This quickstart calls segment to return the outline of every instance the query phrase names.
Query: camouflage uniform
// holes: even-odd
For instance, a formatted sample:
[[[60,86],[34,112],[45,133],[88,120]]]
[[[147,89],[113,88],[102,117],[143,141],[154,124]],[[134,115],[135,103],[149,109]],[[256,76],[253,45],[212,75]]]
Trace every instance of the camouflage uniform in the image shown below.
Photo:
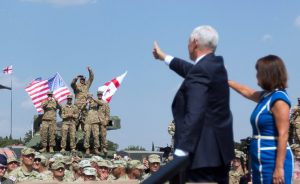
[[[294,126],[296,133],[296,135],[298,139],[299,142],[300,140],[300,106],[298,106],[300,105],[296,106],[293,108],[291,114],[292,112],[291,117],[291,122]]]
[[[78,117],[78,107],[72,104],[71,105],[67,104],[63,107],[62,108],[62,114],[61,116],[63,120],[62,124],[62,128],[61,137],[62,137],[61,142],[61,149],[64,150],[65,150],[68,131],[69,131],[70,135],[70,146],[71,150],[75,150],[76,146],[75,140],[76,126],[76,120]]]
[[[85,149],[89,149],[90,147],[90,143],[89,145],[90,139],[91,131],[93,132],[94,144],[94,148],[96,153],[100,147],[99,140],[99,128],[100,120],[98,114],[99,102],[100,104],[99,100],[90,99],[89,102],[88,104],[87,102],[88,109],[88,113],[85,122],[84,128],[85,134],[84,143],[84,147]]]
[[[74,92],[75,96],[75,103],[74,103],[77,107],[79,111],[79,124],[83,124],[85,122],[85,118],[87,114],[87,109],[86,111],[85,105],[87,100],[88,92],[89,94],[89,89],[94,79],[94,74],[92,70],[93,69],[88,68],[89,72],[89,78],[86,83],[82,84],[80,83],[76,83],[78,79],[78,77],[74,78],[71,84],[71,86]]]
[[[49,130],[50,137],[49,146],[53,148],[56,144],[55,141],[56,123],[56,111],[61,108],[57,101],[53,98],[52,99],[44,101],[41,106],[44,111],[44,113],[42,117],[42,122],[40,130],[41,140],[41,141],[43,148],[47,148],[48,130]]]
[[[97,100],[101,103],[99,103],[100,106],[98,111],[99,113],[99,117],[101,124],[101,135],[100,133],[101,139],[101,152],[102,150],[105,154],[107,151],[107,147],[108,147],[106,139],[107,134],[107,130],[106,127],[108,123],[110,116],[110,108],[107,102],[101,99],[102,100]]]
[[[35,181],[40,180],[41,177],[39,176],[40,174],[36,171],[32,170],[31,172],[27,172],[21,167],[20,167],[16,169],[9,174],[9,179],[10,179],[17,183],[17,182],[26,181]]]
[[[171,140],[171,147],[173,151],[174,148],[174,141],[175,127],[175,123],[173,119],[168,126],[168,132],[171,136],[172,137]]]
[[[242,163],[241,165],[242,160],[240,159],[246,160],[246,156],[243,152],[236,149],[235,150],[235,159],[239,161],[240,163],[239,168],[237,168],[230,170],[229,175],[229,184],[239,184],[240,182],[241,177],[244,176],[244,173],[242,169]]]
[[[240,178],[245,175],[244,174],[242,171],[237,171],[231,170],[229,173],[229,184],[239,184],[240,182]]]

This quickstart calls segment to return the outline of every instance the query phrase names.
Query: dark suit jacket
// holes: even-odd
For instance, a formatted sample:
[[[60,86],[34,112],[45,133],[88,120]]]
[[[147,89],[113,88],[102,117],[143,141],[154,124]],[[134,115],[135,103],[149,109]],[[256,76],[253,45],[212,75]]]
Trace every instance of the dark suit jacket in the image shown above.
[[[230,109],[229,96],[230,98],[227,74],[222,57],[212,54],[208,54],[197,63],[194,65],[178,58],[174,58],[171,62],[169,67],[185,79],[176,94],[172,106],[172,110],[175,122],[175,148],[177,148],[189,152],[191,160],[191,164],[190,169],[193,169],[207,167],[214,167],[223,166],[229,163],[234,157],[234,147],[232,123],[232,117]]]

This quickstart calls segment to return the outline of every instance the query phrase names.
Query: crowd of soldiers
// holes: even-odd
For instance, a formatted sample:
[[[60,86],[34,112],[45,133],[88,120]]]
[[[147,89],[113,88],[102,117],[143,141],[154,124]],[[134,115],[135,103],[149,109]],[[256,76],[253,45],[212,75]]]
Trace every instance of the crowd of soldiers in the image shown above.
[[[49,159],[45,153],[40,153],[31,148],[24,148],[21,152],[20,161],[16,158],[7,158],[2,154],[0,154],[0,180],[1,184],[7,184],[16,183],[24,181],[41,181],[41,183],[46,183],[47,181],[83,183],[85,181],[115,181],[132,180],[137,181],[137,183],[141,182],[159,170],[161,165],[161,157],[156,154],[151,154],[144,161],[130,159],[129,157],[124,158],[120,156],[116,156],[112,159],[106,159],[96,155],[89,158],[84,158],[77,155],[67,156],[60,153],[53,154]]]
[[[61,152],[65,152],[67,147],[66,143],[68,132],[70,136],[70,147],[72,152],[76,152],[76,147],[75,136],[77,128],[81,128],[84,132],[84,146],[87,155],[91,153],[90,143],[91,131],[92,133],[94,142],[93,153],[100,155],[101,151],[105,155],[107,154],[106,127],[110,117],[110,109],[108,103],[102,99],[103,95],[103,91],[97,91],[97,98],[93,98],[93,95],[89,91],[90,88],[94,79],[94,75],[91,68],[87,67],[89,74],[89,79],[87,80],[83,75],[79,75],[74,78],[71,85],[75,95],[75,101],[73,105],[73,95],[67,95],[67,103],[62,107],[53,96],[53,92],[48,92],[48,97],[41,105],[44,112],[42,116],[42,122],[40,128],[41,141],[42,149],[38,150],[41,152],[46,152],[48,147],[51,154],[55,151],[53,149],[56,144],[55,141],[57,110],[62,119],[61,142]],[[48,142],[48,137],[49,139],[49,145]]]

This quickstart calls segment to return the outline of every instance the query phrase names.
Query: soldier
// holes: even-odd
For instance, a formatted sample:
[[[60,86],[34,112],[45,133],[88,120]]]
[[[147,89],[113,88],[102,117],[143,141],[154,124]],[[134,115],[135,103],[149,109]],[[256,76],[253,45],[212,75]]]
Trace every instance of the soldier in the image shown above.
[[[10,173],[9,178],[15,182],[40,180],[39,179],[39,174],[38,172],[33,170],[33,163],[35,155],[35,150],[31,148],[25,148],[21,150],[21,162],[22,162],[21,166]]]
[[[168,127],[168,132],[171,136],[171,148],[173,152],[174,149],[174,141],[175,127],[175,123],[173,119],[169,124]]]
[[[6,174],[8,175],[14,170],[20,166],[20,163],[16,157],[11,157],[7,159],[7,170]]]
[[[94,79],[94,75],[92,69],[89,67],[87,67],[87,68],[89,72],[89,78],[86,82],[86,78],[82,75],[79,75],[75,78],[73,80],[71,84],[71,86],[74,92],[75,96],[75,104],[79,110],[79,114],[78,125],[82,125],[81,126],[82,131],[84,129],[84,125],[85,119],[87,112],[85,108],[86,100],[87,102],[87,97],[89,92],[89,88],[90,88]],[[80,82],[78,84],[77,81],[79,78]]]
[[[111,173],[112,163],[108,160],[102,160],[97,163],[97,170],[96,168],[98,176],[98,177],[100,181],[111,180],[115,180],[115,178]]]
[[[7,167],[7,159],[5,155],[1,154],[0,155],[0,183],[3,184],[11,184],[15,183],[11,180],[5,177],[5,175]]]
[[[84,177],[84,181],[96,181],[96,174],[97,176],[96,171],[96,169],[92,167],[86,167],[86,169],[85,167],[83,171]]]
[[[127,167],[127,175],[129,180],[137,180],[141,181],[142,178],[140,177],[143,175],[145,167],[144,166],[139,160],[130,160],[129,162],[128,160]]]
[[[48,167],[47,169],[48,164],[47,159],[44,155],[40,154],[37,155],[36,154],[34,160],[33,165],[33,169],[38,172],[40,173],[50,173],[50,171],[48,172]]]
[[[298,141],[300,141],[300,97],[298,97],[298,105],[293,108],[291,112],[291,122],[295,129],[297,138],[298,138]]]
[[[62,107],[62,111],[61,116],[63,120],[62,123],[61,138],[62,136],[61,143],[61,152],[65,152],[66,146],[66,142],[68,133],[69,131],[70,139],[70,147],[72,152],[75,152],[76,150],[75,136],[76,130],[76,120],[78,117],[78,107],[72,104],[72,100],[73,96],[72,95],[68,95],[67,97],[67,101],[66,105]]]
[[[149,172],[150,173],[148,173],[143,176],[143,180],[144,180],[151,176],[151,174],[152,174],[156,172],[160,169],[161,161],[161,159],[159,155],[156,154],[152,154],[148,156]]]
[[[84,146],[85,150],[86,148],[86,154],[90,155],[90,138],[91,132],[92,130],[94,141],[94,153],[98,155],[100,154],[99,150],[100,146],[99,139],[99,129],[100,119],[98,115],[99,103],[101,102],[98,100],[93,99],[92,95],[90,94],[89,93],[88,98],[86,103],[86,107],[88,110],[87,116],[85,120],[84,131],[85,131]]]
[[[113,163],[112,173],[113,175],[116,179],[116,180],[123,179],[123,180],[126,179],[124,180],[128,179],[128,176],[126,172],[126,168],[127,164],[126,161],[122,160],[115,160]]]
[[[230,172],[229,173],[229,183],[232,184],[239,184],[240,182],[241,177],[245,175],[244,174],[243,168],[241,162],[242,156],[243,158],[245,157],[243,152],[241,151],[235,150],[235,157],[232,162],[232,168]]]
[[[106,128],[110,118],[110,108],[107,102],[102,99],[103,95],[103,91],[98,91],[97,93],[98,101],[99,99],[101,103],[99,103],[100,106],[98,112],[99,112],[99,116],[101,123],[101,135],[100,133],[101,141],[101,152],[103,152],[106,157],[107,153],[107,147],[108,147],[106,139],[107,132],[107,128]]]
[[[61,182],[65,182],[64,175],[65,177],[65,172],[64,165],[63,163],[58,161],[59,162],[55,161],[52,165],[51,167],[52,175],[52,180],[55,181]]]
[[[53,147],[57,144],[55,143],[56,123],[56,111],[61,109],[61,107],[57,101],[53,98],[53,93],[50,91],[49,90],[47,100],[43,101],[41,106],[44,111],[44,113],[42,117],[42,122],[40,130],[41,139],[42,147],[44,147],[40,150],[38,151],[43,152],[45,152],[47,149],[48,137],[48,133],[50,134],[49,147],[49,152],[54,152]]]

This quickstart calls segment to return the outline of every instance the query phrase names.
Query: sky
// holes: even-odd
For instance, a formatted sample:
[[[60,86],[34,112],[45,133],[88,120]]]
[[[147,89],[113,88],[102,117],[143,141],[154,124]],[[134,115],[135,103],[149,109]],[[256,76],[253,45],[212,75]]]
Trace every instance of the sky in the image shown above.
[[[287,90],[293,105],[296,105],[300,90],[299,80],[300,56],[300,1],[295,0],[285,1],[276,0],[272,1],[251,0],[239,1],[207,1],[191,0],[187,1],[171,0],[153,0],[149,1],[133,0],[120,1],[114,0],[0,0],[0,69],[13,64],[13,75],[0,74],[0,84],[10,86],[10,79],[13,84],[13,138],[20,138],[31,128],[33,117],[37,113],[28,95],[24,89],[34,78],[41,77],[46,80],[58,71],[71,91],[70,84],[73,78],[80,74],[88,76],[87,66],[91,67],[96,75],[90,90],[95,96],[97,88],[113,78],[129,71],[110,103],[111,115],[118,115],[121,119],[121,129],[108,132],[108,139],[118,144],[120,149],[126,148],[130,145],[141,146],[150,151],[152,144],[163,147],[171,144],[171,137],[167,131],[168,124],[172,120],[171,105],[175,94],[183,79],[170,70],[165,64],[154,59],[152,54],[153,42],[157,41],[162,50],[171,55],[183,58],[190,62],[188,55],[187,46],[188,37],[194,28],[200,25],[211,25],[218,31],[220,39],[216,54],[224,57],[229,79],[233,80],[259,90],[255,76],[256,72],[254,67],[258,58],[271,54],[279,55],[285,62],[289,75],[289,86]],[[230,101],[231,110],[234,118],[233,127],[235,142],[252,135],[252,131],[249,120],[250,115],[256,104],[247,100],[231,90]],[[1,89],[0,94],[0,136],[10,136],[10,91]]]

